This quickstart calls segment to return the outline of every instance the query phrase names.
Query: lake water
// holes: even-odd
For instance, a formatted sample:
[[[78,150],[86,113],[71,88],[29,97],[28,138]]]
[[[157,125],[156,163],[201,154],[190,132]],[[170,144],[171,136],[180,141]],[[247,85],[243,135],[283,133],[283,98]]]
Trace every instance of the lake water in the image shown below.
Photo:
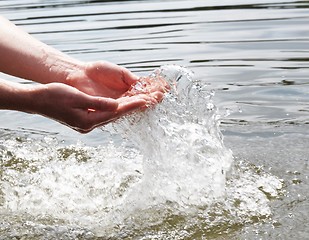
[[[56,0],[0,0],[0,13],[42,41],[82,61],[106,60],[122,65],[141,76],[152,74],[154,81],[159,74],[174,83],[178,78],[177,86],[157,108],[120,121],[83,136],[51,120],[38,116],[9,111],[0,111],[0,239],[307,239],[309,235],[309,27],[309,1],[273,0],[165,0],[144,1]],[[1,78],[23,83],[27,81],[0,74]]]

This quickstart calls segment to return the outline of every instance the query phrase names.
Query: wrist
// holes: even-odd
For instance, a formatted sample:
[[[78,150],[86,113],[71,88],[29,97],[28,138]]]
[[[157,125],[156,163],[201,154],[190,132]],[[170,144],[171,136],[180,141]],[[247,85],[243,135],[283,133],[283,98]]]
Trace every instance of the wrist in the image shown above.
[[[41,84],[42,83],[48,83],[57,82],[66,84],[71,85],[70,83],[74,76],[78,76],[82,74],[84,70],[84,66],[85,64],[81,61],[77,60],[66,55],[51,48],[51,52],[45,53],[46,59],[44,60],[45,62],[45,67],[48,71],[47,78],[42,78]]]
[[[78,61],[74,59],[70,62],[67,61],[62,63],[62,67],[61,67],[64,74],[64,76],[63,81],[60,82],[73,87],[76,87],[76,83],[78,85],[81,80],[89,79],[88,78],[86,74],[86,68],[87,64],[83,62],[79,61]]]
[[[37,88],[39,87],[37,86],[32,86],[14,83],[1,80],[0,83],[0,109],[14,110],[18,111],[22,111],[32,113],[35,106],[35,102],[39,100],[34,96]]]

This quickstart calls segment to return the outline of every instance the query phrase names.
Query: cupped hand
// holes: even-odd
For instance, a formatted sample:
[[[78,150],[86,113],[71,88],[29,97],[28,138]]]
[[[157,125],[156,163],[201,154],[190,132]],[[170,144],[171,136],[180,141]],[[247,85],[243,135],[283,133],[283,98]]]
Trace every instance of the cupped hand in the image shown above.
[[[124,115],[142,108],[144,108],[147,103],[157,104],[156,99],[163,98],[162,93],[151,93],[150,95],[142,94],[134,96],[126,96],[115,99],[103,97],[91,96],[73,87],[60,83],[51,83],[44,85],[39,85],[34,92],[36,95],[31,97],[36,101],[29,104],[32,106],[31,112],[40,114],[58,121],[82,133],[87,133],[97,127],[108,123]]]
[[[155,99],[158,101],[162,100],[163,94],[160,94],[166,92],[168,88],[165,81],[164,85],[162,79],[161,84],[153,84],[145,77],[141,78],[135,75],[127,69],[118,65],[109,62],[101,61],[97,61],[99,62],[87,63],[82,66],[80,71],[76,71],[71,73],[67,78],[66,83],[78,89],[83,92],[93,96],[99,96],[111,98],[116,99],[126,96],[130,96],[142,94],[147,94],[151,99],[151,96],[156,95],[157,97],[161,97],[161,99]],[[134,87],[138,84],[140,88],[144,88],[140,91],[136,91]]]
[[[109,62],[99,61],[98,62],[86,63],[82,66],[81,71],[72,72],[68,77],[66,83],[80,90],[81,91],[93,96],[99,96],[112,98],[116,99],[123,96],[138,79],[138,77],[136,76],[127,69],[118,65]]]

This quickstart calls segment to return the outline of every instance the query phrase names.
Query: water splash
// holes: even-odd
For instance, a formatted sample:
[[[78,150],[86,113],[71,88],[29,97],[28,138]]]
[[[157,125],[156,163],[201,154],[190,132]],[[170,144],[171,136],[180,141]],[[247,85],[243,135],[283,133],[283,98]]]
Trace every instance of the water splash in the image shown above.
[[[203,82],[194,79],[193,73],[179,66],[165,66],[154,71],[148,80],[155,81],[165,79],[172,86],[161,104],[152,109],[125,118],[103,129],[107,131],[122,136],[120,143],[112,142],[103,146],[89,147],[80,143],[68,146],[60,143],[56,138],[45,136],[38,140],[32,135],[24,137],[2,137],[0,144],[1,161],[0,174],[0,211],[2,219],[0,223],[0,232],[2,236],[10,237],[27,235],[34,239],[50,239],[66,237],[70,239],[80,238],[85,239],[107,238],[116,239],[126,238],[130,239],[196,239],[216,237],[239,229],[242,224],[267,219],[271,214],[269,201],[278,196],[282,184],[279,179],[242,162],[234,162],[231,151],[224,146],[222,135],[219,128],[220,118],[218,111],[212,100],[214,93],[206,88]]]
[[[127,192],[126,202],[131,208],[121,209],[121,217],[125,219],[125,225],[131,229],[137,229],[137,233],[144,230],[149,231],[150,226],[158,226],[163,237],[172,230],[176,231],[175,238],[191,237],[196,234],[207,237],[218,228],[221,234],[244,222],[249,222],[255,219],[263,219],[269,217],[271,213],[269,206],[270,196],[276,197],[282,185],[281,181],[275,177],[264,173],[257,174],[252,170],[236,163],[232,170],[233,162],[232,152],[224,146],[222,135],[219,128],[220,118],[218,111],[212,100],[214,92],[206,89],[202,82],[194,79],[193,73],[184,68],[177,66],[165,66],[155,70],[149,79],[160,82],[164,78],[172,88],[161,104],[146,112],[122,120],[114,126],[116,131],[128,139],[140,150],[143,157],[143,174],[141,180]],[[158,237],[158,232],[154,231],[154,238]]]
[[[143,178],[140,185],[134,191],[134,196],[138,191],[138,207],[144,208],[148,205],[162,204],[168,202],[173,202],[184,208],[190,205],[204,206],[219,198],[223,197],[225,193],[225,187],[226,173],[230,168],[232,161],[231,151],[225,148],[223,144],[222,136],[219,130],[219,118],[216,108],[211,100],[213,93],[203,89],[201,82],[193,80],[193,73],[184,68],[177,66],[165,66],[155,71],[150,77],[154,82],[164,78],[172,88],[161,104],[150,110],[132,117],[128,117],[116,124],[116,130],[135,143],[143,157]]]

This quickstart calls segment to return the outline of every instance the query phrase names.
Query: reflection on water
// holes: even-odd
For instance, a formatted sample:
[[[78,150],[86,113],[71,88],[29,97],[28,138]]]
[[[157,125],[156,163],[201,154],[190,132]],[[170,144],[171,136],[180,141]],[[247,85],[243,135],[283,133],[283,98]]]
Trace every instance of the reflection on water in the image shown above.
[[[147,75],[155,69],[167,78],[172,80],[184,76],[178,84],[178,95],[169,95],[158,108],[115,124],[116,133],[109,127],[86,136],[81,136],[47,119],[14,112],[0,112],[0,174],[1,178],[0,199],[0,239],[11,237],[30,239],[94,239],[98,238],[159,239],[213,239],[232,238],[303,239],[308,235],[308,187],[308,114],[309,110],[308,63],[309,56],[308,1],[275,0],[225,1],[204,0],[134,1],[80,1],[74,0],[22,1],[1,0],[0,8],[1,13],[43,41],[83,61],[103,59],[120,64],[140,75]],[[169,63],[185,66],[194,72],[194,80],[190,82],[192,74],[181,68],[159,68]],[[219,127],[220,120],[225,138],[224,145]],[[233,159],[225,144],[233,150]],[[123,141],[124,136],[132,141]],[[83,140],[76,144],[76,138]]]

